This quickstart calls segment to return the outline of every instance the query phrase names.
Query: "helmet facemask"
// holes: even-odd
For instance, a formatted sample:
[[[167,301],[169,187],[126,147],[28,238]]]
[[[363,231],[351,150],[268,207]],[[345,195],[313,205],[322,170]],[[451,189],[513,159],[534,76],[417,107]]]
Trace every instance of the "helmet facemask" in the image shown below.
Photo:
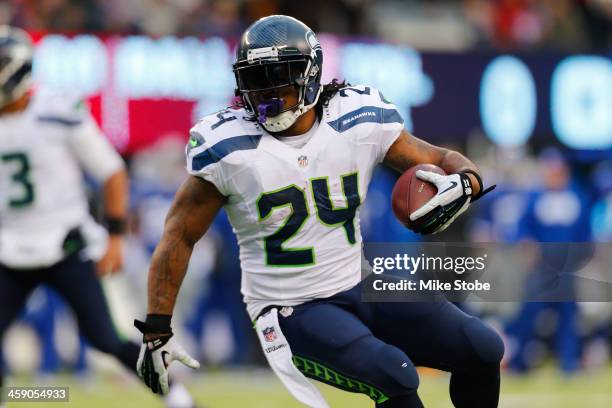
[[[267,130],[271,132],[281,132],[291,127],[300,116],[316,105],[321,89],[319,80],[320,76],[319,67],[315,65],[313,57],[300,55],[291,58],[287,58],[281,61],[278,57],[262,58],[256,61],[236,63],[234,69],[237,85],[237,92],[241,97],[247,110],[255,116],[260,124]],[[297,102],[288,107],[284,96],[294,89],[297,94]]]

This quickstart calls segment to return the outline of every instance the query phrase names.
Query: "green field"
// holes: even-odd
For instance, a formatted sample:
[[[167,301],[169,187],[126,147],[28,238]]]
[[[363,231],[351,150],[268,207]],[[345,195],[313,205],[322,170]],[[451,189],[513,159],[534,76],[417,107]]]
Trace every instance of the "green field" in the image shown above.
[[[612,406],[612,367],[595,372],[565,378],[550,367],[524,377],[504,375],[500,407],[540,408],[603,408]],[[297,408],[302,406],[290,397],[276,378],[267,369],[256,370],[226,371],[203,374],[186,384],[196,396],[199,403],[207,408]],[[121,376],[102,376],[79,382],[67,376],[59,376],[46,384],[70,387],[70,403],[9,403],[7,407],[24,408],[40,408],[49,406],[55,408],[91,407],[95,408],[160,407],[164,406],[152,395],[148,393],[129,377]],[[451,407],[447,392],[448,378],[445,374],[422,373],[420,393],[426,407]],[[323,385],[321,389],[332,407],[349,408],[368,408],[374,406],[367,398],[360,395],[345,393]],[[11,380],[11,385],[33,385],[33,379],[22,377]]]

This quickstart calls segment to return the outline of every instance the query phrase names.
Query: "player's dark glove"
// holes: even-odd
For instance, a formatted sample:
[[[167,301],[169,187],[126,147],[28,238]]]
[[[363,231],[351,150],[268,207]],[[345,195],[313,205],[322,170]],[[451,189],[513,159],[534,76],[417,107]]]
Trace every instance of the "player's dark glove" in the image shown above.
[[[438,191],[436,195],[426,203],[410,215],[414,231],[424,235],[437,233],[443,231],[461,214],[466,211],[469,205],[494,189],[495,185],[484,190],[480,176],[475,172],[469,170],[463,173],[458,173],[444,176],[433,172],[418,170],[415,175],[420,179],[431,183],[435,185]],[[480,184],[480,192],[475,198],[473,195],[473,189],[471,180],[467,175],[468,173],[473,174]]]
[[[171,316],[165,315],[148,315],[145,323],[134,319],[134,326],[143,333],[143,344],[141,348],[137,364],[137,372],[140,377],[145,383],[154,393],[158,394],[166,395],[169,389],[167,369],[173,360],[177,360],[189,367],[196,370],[200,365],[198,361],[189,356],[181,346],[177,342],[172,339],[173,335],[170,325]]]

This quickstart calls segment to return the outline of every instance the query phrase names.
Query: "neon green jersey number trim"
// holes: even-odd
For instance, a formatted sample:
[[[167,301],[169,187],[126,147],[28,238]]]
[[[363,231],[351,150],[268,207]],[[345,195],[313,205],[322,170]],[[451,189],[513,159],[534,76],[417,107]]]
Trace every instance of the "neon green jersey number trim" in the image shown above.
[[[359,206],[361,201],[358,189],[358,172],[341,176],[342,184],[342,189],[347,206],[343,208],[335,208],[330,196],[330,191],[327,177],[311,179],[313,197],[317,208],[317,217],[323,224],[332,227],[340,225],[345,229],[347,240],[351,245],[356,244],[356,234],[354,222],[356,211]]]
[[[12,208],[21,208],[29,205],[35,200],[34,187],[31,181],[31,167],[29,159],[25,153],[19,152],[14,152],[1,155],[0,158],[3,164],[9,165],[13,162],[17,164],[11,164],[18,169],[11,175],[12,182],[21,186],[22,192],[19,196],[11,197],[9,201],[9,206]]]
[[[301,248],[283,248],[283,243],[291,238],[299,231],[309,215],[305,192],[293,184],[275,191],[262,194],[257,201],[257,205],[259,214],[259,221],[263,221],[269,217],[274,209],[288,206],[291,208],[291,212],[282,226],[273,233],[264,239],[264,246],[266,257],[266,263],[271,266],[289,267],[310,265],[314,263],[315,256],[313,247]]]
[[[260,222],[266,220],[275,208],[290,207],[291,211],[282,225],[272,234],[264,238],[264,245],[266,264],[270,266],[290,267],[311,265],[315,263],[315,256],[314,247],[294,248],[284,248],[283,244],[299,232],[309,216],[307,199],[304,191],[294,184],[277,190],[261,194],[257,201],[257,205]],[[353,246],[356,242],[356,234],[354,222],[356,211],[361,202],[358,190],[358,172],[341,176],[342,188],[347,204],[345,208],[335,208],[332,202],[327,177],[310,179],[312,195],[317,211],[317,217],[324,226],[334,228],[342,227],[345,231],[348,243]]]

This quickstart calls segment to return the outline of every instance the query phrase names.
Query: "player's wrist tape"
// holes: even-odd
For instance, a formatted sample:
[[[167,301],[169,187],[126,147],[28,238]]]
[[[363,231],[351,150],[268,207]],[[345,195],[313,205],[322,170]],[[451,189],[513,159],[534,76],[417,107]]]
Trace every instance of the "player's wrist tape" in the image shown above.
[[[148,314],[145,322],[134,319],[134,325],[141,333],[146,334],[168,334],[171,336],[173,333],[171,327],[171,315],[153,314]]]
[[[125,218],[118,217],[104,216],[104,224],[106,228],[111,235],[121,235],[125,233],[127,229],[127,223]]]
[[[479,193],[475,195],[473,195],[471,201],[472,203],[476,201],[491,191],[496,188],[496,185],[493,185],[485,189],[484,186],[481,176],[475,171],[470,169],[466,169],[461,173],[465,175],[469,174],[473,175],[476,179],[479,185]]]

